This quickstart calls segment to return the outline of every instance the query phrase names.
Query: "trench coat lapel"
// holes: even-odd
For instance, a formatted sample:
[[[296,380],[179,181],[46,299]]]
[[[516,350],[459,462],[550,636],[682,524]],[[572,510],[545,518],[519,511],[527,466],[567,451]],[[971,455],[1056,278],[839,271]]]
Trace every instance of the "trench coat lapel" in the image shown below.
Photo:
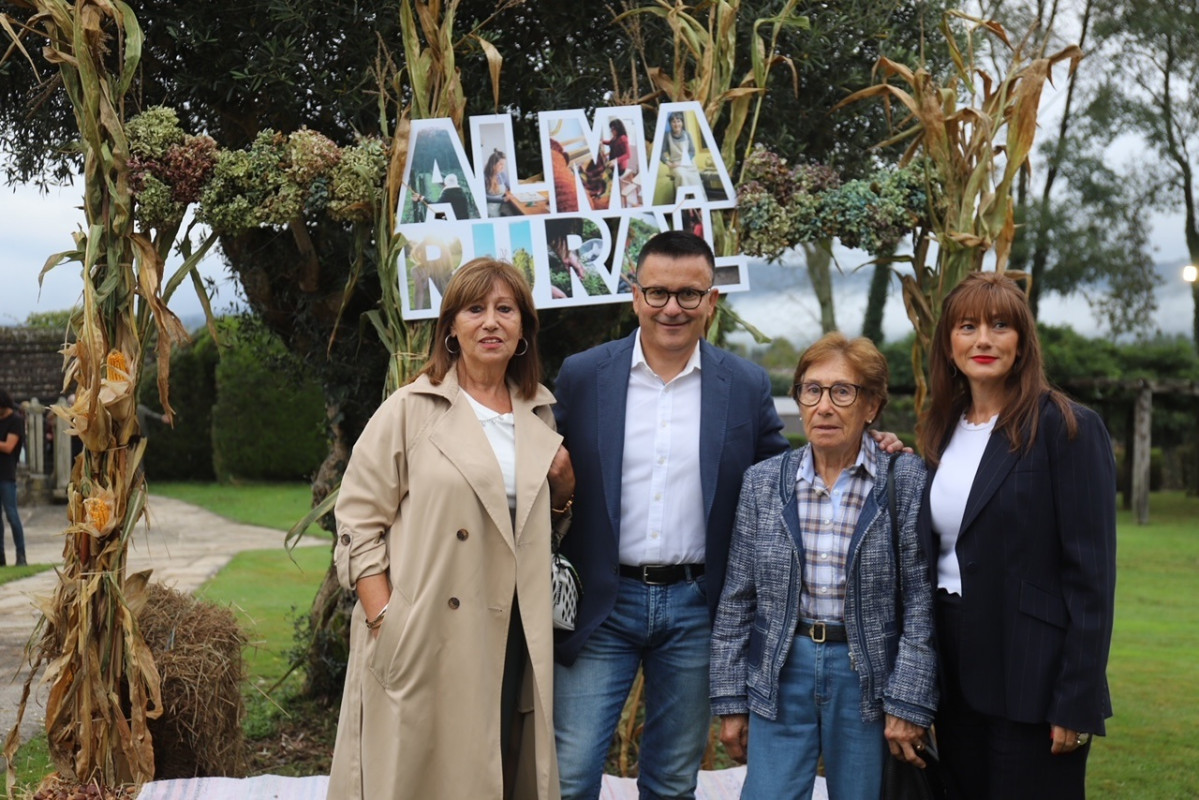
[[[609,529],[618,536],[620,520],[623,454],[628,388],[631,366],[633,340],[630,336],[623,341],[628,345],[618,349],[603,363],[596,366],[596,440],[601,462],[601,491],[606,503],[606,509],[609,519]],[[632,336],[637,336],[639,332],[635,331]]]
[[[496,527],[510,547],[515,550],[511,517],[502,475],[498,461],[471,404],[459,387],[455,370],[451,369],[438,387],[451,404],[449,411],[436,422],[430,434],[430,441],[463,475]]]
[[[552,395],[545,387],[539,387],[536,396],[527,400],[518,398],[516,388],[511,386],[515,423],[516,449],[516,520],[515,541],[519,542],[536,500],[545,485],[549,468],[563,438],[547,422],[536,414],[536,407],[547,407],[555,401]]]
[[[972,484],[963,515],[959,535],[965,534],[969,527],[1001,485],[1020,457],[1019,452],[1011,452],[1010,440],[997,429],[989,438]]]

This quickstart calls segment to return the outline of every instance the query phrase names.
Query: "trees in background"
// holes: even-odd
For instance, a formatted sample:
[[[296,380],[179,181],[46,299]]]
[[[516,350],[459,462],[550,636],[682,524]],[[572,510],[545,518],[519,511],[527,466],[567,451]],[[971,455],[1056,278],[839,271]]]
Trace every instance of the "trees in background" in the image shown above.
[[[1199,166],[1199,8],[1193,0],[1096,0],[1096,29],[1104,44],[1101,52],[1116,67],[1104,73],[1104,92],[1097,107],[1103,112],[1102,121],[1116,130],[1137,133],[1149,146],[1132,168],[1138,183],[1144,187],[1143,200],[1146,208],[1182,210],[1185,239],[1191,263],[1199,265],[1199,189],[1196,185],[1196,170]],[[1192,332],[1195,345],[1199,349],[1199,281],[1189,287],[1194,301]]]
[[[1067,3],[998,2],[992,9],[1015,35],[1027,37],[1034,47],[1048,51],[1075,41],[1084,53],[1084,60],[1060,82],[1045,116],[1039,145],[1018,180],[1015,194],[1017,231],[1010,260],[1011,268],[1029,273],[1029,302],[1036,315],[1043,295],[1083,295],[1099,320],[1112,336],[1151,332],[1157,280],[1149,243],[1149,218],[1145,212],[1139,181],[1131,180],[1109,161],[1108,150],[1119,133],[1106,118],[1104,84],[1110,72],[1104,69],[1104,35],[1096,31],[1097,0],[1079,0]]]

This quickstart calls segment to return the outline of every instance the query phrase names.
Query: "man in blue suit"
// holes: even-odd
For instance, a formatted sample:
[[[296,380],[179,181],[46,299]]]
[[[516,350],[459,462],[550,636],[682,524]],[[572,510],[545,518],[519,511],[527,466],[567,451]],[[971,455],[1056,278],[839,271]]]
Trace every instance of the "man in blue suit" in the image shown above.
[[[563,800],[593,799],[599,796],[603,767],[622,708],[639,667],[644,668],[646,717],[639,758],[641,798],[693,798],[710,723],[708,684],[710,624],[723,584],[730,535],[743,474],[749,466],[787,448],[764,369],[707,343],[703,338],[717,303],[714,254],[703,239],[679,230],[654,236],[640,251],[632,301],[641,327],[630,336],[567,358],[555,385],[557,425],[571,454],[577,481],[572,527],[562,549],[581,574],[583,589],[575,631],[558,633],[555,678],[555,723]]]

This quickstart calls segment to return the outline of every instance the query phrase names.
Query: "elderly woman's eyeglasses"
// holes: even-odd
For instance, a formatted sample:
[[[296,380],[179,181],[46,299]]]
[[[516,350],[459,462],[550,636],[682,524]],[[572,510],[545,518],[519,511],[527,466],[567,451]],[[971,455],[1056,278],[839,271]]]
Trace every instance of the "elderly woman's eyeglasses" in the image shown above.
[[[834,406],[841,407],[848,407],[856,401],[861,386],[847,383],[836,383],[827,387],[815,382],[803,382],[794,385],[798,401],[802,406],[811,407],[818,405],[825,391],[829,393],[830,399]]]
[[[680,308],[686,310],[693,310],[699,307],[704,298],[710,293],[713,289],[701,290],[693,288],[686,288],[675,291],[669,290],[663,287],[640,287],[642,295],[649,306],[656,308],[661,308],[666,306],[673,295]]]

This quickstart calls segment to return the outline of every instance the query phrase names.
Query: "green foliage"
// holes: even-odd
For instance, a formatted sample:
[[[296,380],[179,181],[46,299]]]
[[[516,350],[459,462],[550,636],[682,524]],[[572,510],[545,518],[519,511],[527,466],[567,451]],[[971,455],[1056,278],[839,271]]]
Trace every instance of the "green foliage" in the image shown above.
[[[25,327],[66,332],[73,312],[70,309],[41,312],[30,312],[24,323]]]
[[[1122,378],[1123,359],[1120,347],[1111,341],[1103,338],[1087,339],[1068,326],[1039,325],[1038,330],[1046,374],[1051,382],[1060,386],[1078,380],[1087,380],[1097,378]]]
[[[324,397],[318,384],[301,370],[278,338],[242,320],[231,337],[232,346],[222,357],[216,370],[217,402],[212,411],[213,467],[219,480],[226,481],[238,479],[285,480],[310,478],[323,459],[326,451]]]
[[[787,161],[760,144],[746,160],[743,183],[737,188],[742,247],[747,254],[775,261],[798,244],[838,238],[845,247],[860,248],[874,254],[893,252],[897,243],[920,225],[928,203],[923,176],[914,168],[877,170],[867,178],[843,182],[834,170],[827,166],[803,164],[789,167]]]
[[[183,143],[186,134],[180,126],[178,116],[174,109],[164,106],[155,106],[129,119],[126,125],[126,133],[129,138],[129,147],[131,155],[145,159],[164,160],[170,147]]]
[[[761,354],[756,356],[755,360],[769,371],[777,370],[785,373],[789,376],[793,374],[801,352],[789,341],[782,337],[774,337]]]
[[[213,480],[212,412],[216,399],[216,371],[219,355],[210,333],[206,329],[198,333],[192,345],[175,349],[171,356],[170,387],[174,414],[173,425],[165,425],[152,418],[142,433],[149,440],[145,460],[147,476],[151,482],[159,480]],[[157,410],[157,364],[151,363],[142,375],[138,391],[139,402]]]
[[[387,168],[387,151],[379,139],[364,139],[359,144],[345,149],[340,160],[331,171],[329,213],[336,220],[348,222],[373,222]]]

